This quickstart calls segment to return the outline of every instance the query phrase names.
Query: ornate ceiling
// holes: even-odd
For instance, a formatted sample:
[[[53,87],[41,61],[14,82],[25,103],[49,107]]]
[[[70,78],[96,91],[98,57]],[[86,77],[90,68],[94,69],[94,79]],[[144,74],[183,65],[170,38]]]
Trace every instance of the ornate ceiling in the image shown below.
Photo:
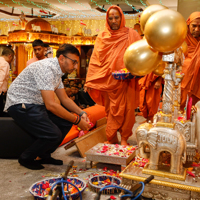
[[[14,20],[19,19],[19,16],[23,11],[28,21],[32,19],[30,18],[34,18],[41,17],[46,19],[55,20],[62,20],[85,19],[105,19],[105,12],[109,6],[114,5],[119,5],[125,13],[126,18],[134,17],[136,13],[141,12],[147,5],[156,4],[161,4],[173,9],[177,10],[177,0],[32,0],[0,0],[0,21]]]

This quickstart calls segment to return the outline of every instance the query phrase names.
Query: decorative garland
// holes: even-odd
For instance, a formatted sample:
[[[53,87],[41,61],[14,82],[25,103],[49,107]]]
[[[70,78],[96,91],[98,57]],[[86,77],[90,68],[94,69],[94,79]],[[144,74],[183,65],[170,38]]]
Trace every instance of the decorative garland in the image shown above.
[[[160,4],[163,5],[162,0],[159,0]]]
[[[125,2],[128,6],[133,7],[131,8],[138,12],[142,12],[141,11],[137,9],[132,5],[130,4],[128,0],[125,0]]]
[[[89,10],[92,11],[98,14],[99,17],[99,13],[102,17],[102,14],[104,17],[104,14],[98,12],[96,9],[92,9],[87,7],[83,5],[83,3],[78,2],[80,1],[76,1],[74,2],[82,6],[87,9],[91,9]],[[92,16],[92,15],[91,14],[91,16]]]
[[[74,19],[79,18],[81,19],[102,16],[102,17],[105,16],[105,13],[100,13],[94,9],[91,9],[90,7],[90,11],[97,13],[96,15],[94,14],[87,14],[87,13],[80,10],[74,8],[70,6],[65,2],[65,3],[60,0],[58,0],[59,3],[69,7],[70,8],[75,11],[81,12],[80,13],[80,15],[78,15],[72,12],[69,12],[63,9],[57,7],[53,5],[46,0],[44,0],[42,1],[52,7],[52,9],[50,8],[45,8],[37,3],[30,0],[28,0],[26,1],[30,4],[32,4],[38,8],[57,14],[58,15],[51,18],[55,19],[70,18]],[[125,0],[125,2],[128,6],[133,7],[131,8],[139,13],[141,12],[140,10],[135,8],[129,1],[130,0]],[[97,1],[93,0],[89,0],[93,3],[98,7],[105,11],[107,11],[107,10],[98,4]],[[23,4],[14,0],[12,0],[12,2],[25,8],[27,8],[31,9]],[[75,3],[88,9],[88,7],[86,6],[82,3],[76,0],[75,1]],[[12,21],[17,19],[12,19],[0,18],[0,21]],[[0,1],[0,4],[2,4],[10,8],[12,8],[11,6]],[[41,15],[39,16],[43,18],[48,18],[52,16],[50,15],[46,15],[41,16]],[[112,5],[112,1],[111,3],[110,0],[106,0],[106,3],[110,5]],[[142,1],[144,0],[140,0],[141,4],[146,7],[148,6]],[[125,15],[130,16],[135,16],[135,14],[131,15],[124,12]],[[33,14],[30,12],[24,12],[24,14],[31,14],[31,15]],[[162,6],[163,5],[162,0],[159,0],[159,2]],[[15,8],[16,9],[20,11],[22,11],[21,9]],[[32,15],[36,17],[39,15],[37,14],[38,15]],[[35,11],[40,14],[38,10]]]
[[[141,4],[146,7],[148,6],[141,0],[140,0]]]

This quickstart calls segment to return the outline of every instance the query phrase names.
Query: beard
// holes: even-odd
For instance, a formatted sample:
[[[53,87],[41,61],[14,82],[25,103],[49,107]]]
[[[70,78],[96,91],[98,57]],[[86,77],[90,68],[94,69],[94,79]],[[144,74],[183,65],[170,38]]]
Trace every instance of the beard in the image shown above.
[[[199,38],[200,37],[200,33],[194,33],[191,35],[195,38]]]
[[[114,30],[118,30],[120,26],[116,25],[111,25],[111,29]]]

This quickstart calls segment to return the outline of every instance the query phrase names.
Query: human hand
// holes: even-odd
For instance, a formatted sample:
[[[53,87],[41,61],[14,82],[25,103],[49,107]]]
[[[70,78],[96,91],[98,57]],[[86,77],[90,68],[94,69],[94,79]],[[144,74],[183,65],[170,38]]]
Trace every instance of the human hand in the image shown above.
[[[160,79],[158,80],[157,80],[154,86],[154,89],[159,89],[161,85],[161,83]]]
[[[87,90],[87,87],[85,85],[84,87],[84,91],[86,94]]]
[[[78,126],[80,129],[86,131],[84,130],[88,131],[89,131],[89,130],[91,127],[91,125],[81,117],[81,121],[79,122]]]
[[[87,122],[91,122],[90,121],[86,113],[85,113],[80,117]]]

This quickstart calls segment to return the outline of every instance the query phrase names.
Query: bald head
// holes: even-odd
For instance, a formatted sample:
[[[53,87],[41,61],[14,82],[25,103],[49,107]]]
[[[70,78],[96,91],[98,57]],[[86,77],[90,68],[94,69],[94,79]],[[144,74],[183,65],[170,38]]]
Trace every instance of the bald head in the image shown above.
[[[113,8],[111,9],[110,10],[108,14],[108,23],[111,29],[114,30],[118,30],[120,28],[121,22],[121,15],[118,9]]]
[[[2,52],[2,55],[6,61],[10,64],[12,61],[14,57],[14,51],[10,48],[5,47]]]
[[[191,34],[194,38],[199,38],[200,36],[200,18],[197,18],[192,21],[191,22],[189,25],[189,29]]]

